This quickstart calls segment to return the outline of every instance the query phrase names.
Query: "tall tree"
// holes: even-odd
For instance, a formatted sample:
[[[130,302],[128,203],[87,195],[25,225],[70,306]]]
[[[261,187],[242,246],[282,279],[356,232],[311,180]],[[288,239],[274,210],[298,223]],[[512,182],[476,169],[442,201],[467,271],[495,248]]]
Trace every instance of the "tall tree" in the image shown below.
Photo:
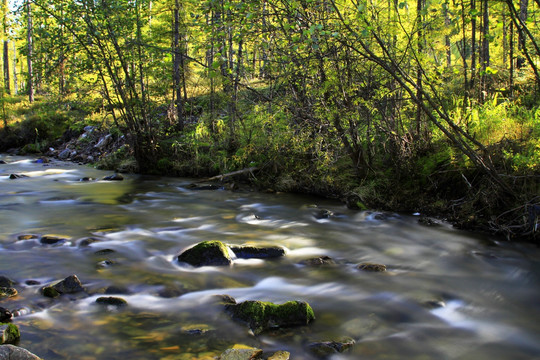
[[[10,63],[9,52],[9,26],[8,22],[9,6],[8,0],[3,0],[3,39],[4,37],[3,46],[3,59],[4,81],[4,87],[7,94],[11,94],[10,79],[10,66],[9,61]]]
[[[26,0],[27,22],[27,69],[28,75],[27,84],[29,100],[30,103],[34,102],[34,89],[33,64],[33,34],[32,11],[32,6],[30,0]]]

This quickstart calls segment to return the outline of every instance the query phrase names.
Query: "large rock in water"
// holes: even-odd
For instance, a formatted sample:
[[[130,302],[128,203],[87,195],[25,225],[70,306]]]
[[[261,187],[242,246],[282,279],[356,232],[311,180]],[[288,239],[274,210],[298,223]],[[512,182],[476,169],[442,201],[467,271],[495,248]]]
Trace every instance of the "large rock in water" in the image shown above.
[[[0,323],[0,344],[11,344],[17,342],[20,338],[20,332],[17,326],[13,324],[9,323]]]
[[[11,360],[41,360],[39,357],[25,349],[12,345],[0,345],[0,359]]]
[[[231,304],[225,306],[226,311],[234,320],[246,323],[255,334],[259,334],[267,330],[278,328],[307,325],[315,319],[314,311],[308,303],[299,301],[290,301],[280,305],[269,302],[255,301],[246,301],[238,304]]]
[[[204,241],[187,250],[180,254],[177,258],[178,262],[183,262],[196,267],[207,266],[227,266],[231,264],[232,260],[230,256],[228,247],[220,241]]]

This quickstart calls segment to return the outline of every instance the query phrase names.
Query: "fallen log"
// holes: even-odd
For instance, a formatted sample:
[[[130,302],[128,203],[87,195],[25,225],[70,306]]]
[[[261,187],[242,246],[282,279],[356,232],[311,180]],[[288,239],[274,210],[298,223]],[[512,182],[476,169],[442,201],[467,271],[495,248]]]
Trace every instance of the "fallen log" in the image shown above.
[[[249,167],[251,168],[247,168],[240,170],[239,170],[224,174],[222,174],[208,178],[202,179],[198,181],[195,182],[197,183],[207,182],[210,181],[221,181],[226,178],[237,175],[247,174],[248,173],[254,176],[253,172],[258,170],[258,167]]]

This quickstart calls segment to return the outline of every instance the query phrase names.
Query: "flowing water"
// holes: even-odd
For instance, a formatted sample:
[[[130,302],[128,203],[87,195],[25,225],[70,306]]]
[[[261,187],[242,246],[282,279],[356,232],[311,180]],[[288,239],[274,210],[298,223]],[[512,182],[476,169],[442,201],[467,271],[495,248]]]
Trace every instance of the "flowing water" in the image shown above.
[[[78,181],[85,177],[100,179],[111,173],[68,163],[39,164],[28,158],[1,156],[8,164],[0,165],[0,274],[17,281],[18,297],[0,300],[0,306],[20,312],[11,321],[19,326],[22,335],[19,345],[46,359],[213,359],[236,343],[263,349],[266,355],[282,349],[291,353],[291,359],[316,359],[308,349],[311,342],[355,340],[356,344],[348,352],[332,355],[332,359],[540,359],[540,250],[533,245],[508,243],[459,231],[444,223],[429,227],[419,224],[417,215],[351,211],[339,203],[324,199],[286,194],[263,194],[255,192],[207,191],[187,189],[190,179],[126,176],[124,181]],[[243,325],[235,322],[207,300],[218,294],[228,294],[238,301],[259,300],[281,303],[291,300],[308,301],[317,317],[311,325],[254,335]],[[173,258],[183,250],[203,240],[220,240],[228,244],[280,245],[287,249],[286,257],[270,260],[235,260],[233,266],[192,268],[178,264]],[[86,288],[86,293],[51,299],[42,296],[39,289],[75,273]],[[96,298],[106,293],[124,298],[129,306],[119,309],[95,305]],[[61,244],[43,245],[37,239],[18,240],[24,234],[55,234],[68,239]],[[301,260],[329,255],[337,264],[328,266],[305,266]],[[357,270],[357,265],[364,262],[386,264],[388,271],[380,273]],[[86,246],[81,241],[90,237],[99,240]],[[29,176],[10,180],[8,174],[23,174]],[[334,213],[326,218],[322,210]]]

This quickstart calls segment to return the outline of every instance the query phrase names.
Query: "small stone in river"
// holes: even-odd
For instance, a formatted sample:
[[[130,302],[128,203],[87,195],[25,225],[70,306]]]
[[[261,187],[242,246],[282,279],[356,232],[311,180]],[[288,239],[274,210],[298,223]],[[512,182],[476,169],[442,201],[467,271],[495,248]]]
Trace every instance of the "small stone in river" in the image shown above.
[[[320,256],[322,257],[313,258],[304,260],[300,262],[301,265],[312,266],[331,265],[335,265],[335,262],[331,257],[327,256]]]
[[[423,303],[424,306],[430,309],[434,309],[441,308],[446,306],[446,304],[444,301],[440,300],[428,300]]]
[[[29,286],[31,286],[40,285],[41,283],[39,281],[30,279],[30,280],[25,281],[25,284]]]
[[[10,174],[9,179],[15,179],[28,178],[28,176],[27,175],[19,174]]]
[[[12,314],[8,309],[1,307],[0,308],[0,322],[5,322],[11,319],[12,318]]]
[[[17,237],[18,240],[27,240],[38,239],[39,237],[38,235],[32,234],[22,234]]]
[[[61,243],[66,241],[66,239],[64,238],[52,235],[43,235],[40,239],[40,243],[46,245],[53,245]]]
[[[177,257],[177,261],[186,263],[195,267],[208,266],[226,266],[232,264],[232,260],[229,254],[229,250],[226,245],[219,241],[206,241],[199,243],[193,247],[186,250]]]
[[[127,301],[122,298],[116,297],[114,297],[110,296],[112,297],[100,297],[96,299],[96,303],[102,305],[107,305],[114,306],[118,307],[127,306]]]
[[[111,266],[116,264],[116,261],[107,259],[102,261],[101,261],[96,264],[96,268],[100,269],[105,268],[107,268]]]
[[[0,160],[0,164],[7,164],[7,162],[3,160]]]
[[[263,352],[261,349],[251,348],[231,348],[233,349],[228,349],[224,351],[221,355],[219,359],[222,360],[250,360],[259,359]]]
[[[249,259],[253,258],[258,259],[277,258],[285,255],[285,249],[281,247],[276,246],[268,247],[260,247],[245,245],[240,246],[232,245],[230,248],[238,258]]]
[[[13,345],[7,344],[9,345],[0,345],[0,359],[21,360],[40,360],[42,359],[25,349]]]
[[[96,238],[90,237],[88,238],[86,238],[79,241],[78,246],[81,247],[87,247],[91,244],[100,241],[101,240]]]
[[[18,293],[16,289],[15,288],[7,287],[0,287],[0,299],[3,298],[15,297]]]
[[[370,272],[385,272],[387,269],[385,265],[373,263],[362,263],[357,266],[357,269]]]
[[[98,255],[105,255],[110,254],[116,252],[115,250],[109,249],[102,249],[97,251],[93,254]]]
[[[16,325],[9,323],[2,323],[4,324],[0,324],[0,344],[12,344],[17,342],[20,338],[20,333],[19,329]]]
[[[120,181],[124,180],[123,176],[119,174],[115,173],[117,174],[110,175],[103,178],[102,180],[109,181]]]

